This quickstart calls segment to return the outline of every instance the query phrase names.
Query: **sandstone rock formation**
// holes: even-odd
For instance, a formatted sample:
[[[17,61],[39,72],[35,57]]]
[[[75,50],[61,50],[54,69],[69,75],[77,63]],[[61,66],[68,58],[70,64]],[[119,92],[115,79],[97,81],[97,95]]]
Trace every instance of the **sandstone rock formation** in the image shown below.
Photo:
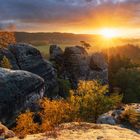
[[[6,69],[0,68],[0,121],[8,126],[12,124],[15,120],[15,119],[19,114],[22,111],[28,108],[28,107],[32,107],[32,106],[36,101],[42,97],[43,97],[44,91],[44,80],[40,77],[36,75],[29,72],[18,70],[15,71]]]
[[[77,46],[75,47],[68,47],[65,49],[64,56],[64,61],[66,69],[67,72],[70,79],[74,85],[75,86],[79,80],[99,80],[103,83],[107,83],[108,81],[108,67],[106,62],[103,56],[104,55],[100,53],[96,53],[91,56],[89,56],[87,52],[84,48]]]
[[[75,88],[76,86],[78,81],[80,80],[84,80],[88,79],[89,70],[88,55],[88,54],[84,48],[77,46],[75,47],[67,47],[64,52],[64,62],[67,74],[72,83]]]
[[[56,128],[56,131],[51,131],[53,132],[48,133],[48,137],[46,132],[46,134],[40,134],[30,135],[24,138],[24,140],[61,140],[138,140],[140,139],[140,135],[135,132],[132,131],[128,129],[123,128],[116,126],[106,125],[104,124],[100,125],[89,123],[66,123],[68,124],[63,124]],[[19,140],[19,139],[15,137],[16,138],[11,138],[7,140]]]
[[[7,127],[1,124],[1,121],[0,123],[0,140],[7,138],[11,138],[15,136],[15,133],[7,128]]]
[[[45,83],[45,88],[46,90],[45,95],[49,97],[54,97],[56,96],[58,92],[57,75],[55,70],[50,62],[46,60],[45,61],[41,55],[40,51],[39,51],[31,45],[25,44],[16,44],[14,45],[10,45],[8,49],[13,55],[16,60],[16,63],[19,67],[19,69],[28,71],[38,75],[44,79]]]
[[[57,61],[61,61],[63,54],[63,52],[61,48],[56,45],[51,45],[50,48],[50,59],[53,60]]]
[[[11,45],[6,49],[1,49],[0,52],[0,56],[6,55],[6,56],[9,60],[14,70],[18,69],[28,71],[38,75],[44,79],[45,83],[45,96],[52,98],[58,97],[59,91],[59,87],[58,78],[63,79],[65,79],[71,81],[72,87],[77,87],[77,84],[79,80],[99,80],[103,83],[107,83],[108,81],[108,71],[107,64],[102,54],[98,53],[94,54],[91,57],[84,48],[79,46],[73,47],[67,47],[64,52],[58,46],[54,45],[53,44],[50,48],[50,60],[56,63],[54,65],[48,61],[43,59],[41,55],[40,51],[39,51],[31,45],[27,44],[23,44],[19,43],[20,44]]]

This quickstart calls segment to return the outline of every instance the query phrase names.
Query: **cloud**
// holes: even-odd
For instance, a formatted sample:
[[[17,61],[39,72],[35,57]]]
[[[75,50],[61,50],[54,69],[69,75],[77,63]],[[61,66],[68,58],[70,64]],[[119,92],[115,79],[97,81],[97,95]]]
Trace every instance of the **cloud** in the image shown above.
[[[0,28],[9,28],[11,25],[18,30],[39,30],[42,28],[40,27],[48,29],[52,28],[52,31],[58,29],[67,28],[67,29],[71,27],[75,28],[79,28],[79,30],[83,27],[87,26],[91,28],[111,24],[115,26],[130,26],[134,25],[139,26],[140,20],[139,18],[140,14],[140,0],[27,0],[29,1],[23,0],[1,0],[0,3]],[[66,27],[61,27],[64,26]]]

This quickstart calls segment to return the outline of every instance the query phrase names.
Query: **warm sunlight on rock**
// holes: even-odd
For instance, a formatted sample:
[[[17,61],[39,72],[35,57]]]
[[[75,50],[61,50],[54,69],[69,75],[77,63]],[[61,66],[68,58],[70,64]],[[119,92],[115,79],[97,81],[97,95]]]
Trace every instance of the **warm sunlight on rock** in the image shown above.
[[[105,29],[101,29],[99,32],[99,35],[100,33],[103,37],[111,39],[110,38],[118,37],[119,35],[118,31],[115,29],[107,28],[103,28]]]

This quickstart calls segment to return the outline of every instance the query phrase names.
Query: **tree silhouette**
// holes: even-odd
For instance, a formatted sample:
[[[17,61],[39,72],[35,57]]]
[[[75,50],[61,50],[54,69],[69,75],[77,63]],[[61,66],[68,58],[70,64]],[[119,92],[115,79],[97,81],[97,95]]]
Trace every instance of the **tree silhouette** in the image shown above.
[[[84,41],[80,41],[81,44],[83,48],[88,49],[92,46],[88,43]]]

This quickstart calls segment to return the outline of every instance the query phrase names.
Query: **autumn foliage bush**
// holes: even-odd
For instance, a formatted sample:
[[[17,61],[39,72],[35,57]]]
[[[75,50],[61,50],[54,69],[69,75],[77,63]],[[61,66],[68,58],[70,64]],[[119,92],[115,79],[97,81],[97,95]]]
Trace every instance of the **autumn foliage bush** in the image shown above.
[[[36,124],[33,120],[34,113],[29,111],[28,111],[24,113],[19,115],[16,121],[17,125],[16,126],[13,130],[17,135],[21,137],[23,136],[23,137],[27,135],[28,134],[33,134],[39,132],[39,126],[37,122]]]
[[[14,129],[17,133],[21,134],[22,133],[23,135],[28,134],[42,132],[51,131],[53,130],[55,126],[57,126],[62,123],[76,121],[80,121],[95,122],[98,116],[103,113],[113,108],[118,104],[120,103],[121,99],[121,97],[117,95],[107,96],[106,94],[108,91],[108,86],[104,86],[99,83],[100,82],[94,81],[80,81],[76,90],[71,90],[70,93],[70,97],[66,100],[52,100],[52,101],[46,98],[43,99],[39,101],[40,111],[36,113],[40,118],[41,122],[39,123],[34,122],[34,113],[30,112],[27,112],[20,115],[17,119],[17,125]]]
[[[46,99],[41,100],[39,104],[42,109],[39,113],[40,118],[41,116],[42,122],[41,127],[40,125],[41,131],[43,131],[50,130],[61,123],[68,122],[72,121],[73,119],[73,108],[69,103],[69,102],[62,100],[55,100],[51,101],[45,98]]]
[[[8,32],[4,31],[6,32],[0,31],[0,47],[2,48],[6,47],[10,44],[12,44],[16,43],[16,40],[13,32]]]

